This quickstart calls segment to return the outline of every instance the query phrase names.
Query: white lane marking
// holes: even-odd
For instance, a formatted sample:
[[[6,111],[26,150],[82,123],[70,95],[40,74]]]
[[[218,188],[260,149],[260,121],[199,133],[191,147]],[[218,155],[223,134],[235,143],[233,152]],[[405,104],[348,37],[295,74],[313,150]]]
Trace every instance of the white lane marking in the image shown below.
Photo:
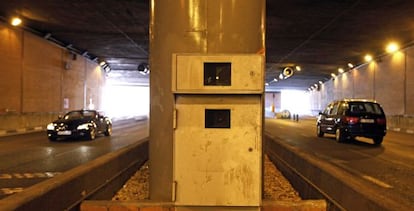
[[[43,178],[50,178],[55,176],[61,174],[61,172],[37,172],[33,173],[11,173],[7,174],[7,173],[0,174],[0,179],[24,179]]]
[[[59,174],[61,174],[61,172],[38,172],[34,173],[11,173],[7,174],[7,173],[0,174],[0,180],[3,179],[27,179],[46,178],[50,178],[55,176]],[[15,187],[13,188],[0,188],[0,195],[9,195],[23,191],[25,189],[22,187]]]
[[[18,187],[16,188],[0,188],[0,195],[10,195],[16,193],[21,192],[25,189],[24,188]]]
[[[392,188],[394,187],[380,180],[367,175],[362,175],[363,178],[371,182],[372,182],[377,185],[385,188]]]
[[[12,175],[8,174],[0,174],[0,179],[11,179],[12,177]]]
[[[357,175],[359,175],[363,178],[381,187],[386,188],[393,188],[393,186],[386,183],[380,180],[373,177],[367,175],[361,174],[353,169],[349,168],[345,165],[342,164],[348,163],[347,161],[339,160],[332,160],[331,162],[336,164],[344,169]]]

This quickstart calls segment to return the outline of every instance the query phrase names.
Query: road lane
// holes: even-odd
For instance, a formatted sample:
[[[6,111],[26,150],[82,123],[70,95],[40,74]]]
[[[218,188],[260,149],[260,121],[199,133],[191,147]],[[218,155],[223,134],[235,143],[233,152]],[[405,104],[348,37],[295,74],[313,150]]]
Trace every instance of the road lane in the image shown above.
[[[378,191],[385,197],[393,199],[414,208],[414,186],[412,180],[414,177],[414,159],[413,155],[414,149],[414,136],[411,134],[400,133],[389,131],[384,140],[382,146],[375,146],[370,139],[360,138],[344,143],[337,143],[333,135],[326,135],[322,138],[317,137],[315,124],[316,120],[303,120],[296,122],[288,120],[265,119],[265,131],[275,137],[321,160],[329,163],[353,175]]]
[[[19,192],[30,186],[62,173],[75,167],[97,158],[107,153],[137,142],[149,136],[148,121],[141,121],[129,120],[131,121],[114,122],[113,129],[113,133],[111,137],[99,136],[93,141],[87,140],[70,140],[51,142],[48,139],[45,132],[39,132],[10,136],[0,138],[0,198],[3,198],[14,193]]]

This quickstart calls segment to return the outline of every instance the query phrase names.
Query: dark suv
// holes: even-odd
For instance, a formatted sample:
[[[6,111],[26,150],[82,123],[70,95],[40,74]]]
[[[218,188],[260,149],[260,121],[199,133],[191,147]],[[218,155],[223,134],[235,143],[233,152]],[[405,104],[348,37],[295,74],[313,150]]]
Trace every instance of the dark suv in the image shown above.
[[[341,142],[358,136],[363,137],[372,138],[375,144],[381,144],[386,133],[386,117],[381,106],[376,102],[371,100],[355,99],[345,99],[331,102],[323,112],[319,113],[316,126],[317,128],[317,137],[323,137],[324,133],[335,134],[337,142]]]

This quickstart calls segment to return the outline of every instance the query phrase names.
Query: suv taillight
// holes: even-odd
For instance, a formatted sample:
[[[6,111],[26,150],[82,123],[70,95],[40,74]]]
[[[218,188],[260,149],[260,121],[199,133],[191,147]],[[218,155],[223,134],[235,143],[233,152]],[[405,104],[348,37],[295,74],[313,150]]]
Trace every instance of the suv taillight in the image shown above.
[[[345,118],[344,117],[345,123],[352,124],[357,124],[359,121],[359,117],[351,117],[347,116]]]
[[[377,118],[376,120],[377,124],[385,125],[386,123],[386,119],[384,118]]]

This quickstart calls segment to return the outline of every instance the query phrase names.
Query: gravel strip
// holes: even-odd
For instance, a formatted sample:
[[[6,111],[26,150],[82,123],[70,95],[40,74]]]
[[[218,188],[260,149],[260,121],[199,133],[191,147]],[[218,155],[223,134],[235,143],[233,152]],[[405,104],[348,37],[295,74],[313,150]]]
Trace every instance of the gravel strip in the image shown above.
[[[114,201],[133,201],[140,200],[149,199],[149,168],[148,161],[124,184],[124,185],[115,195],[112,199]]]
[[[299,195],[297,191],[293,189],[293,188],[289,182],[273,164],[266,155],[264,158],[264,194],[263,199],[267,200],[290,201],[288,202],[300,201],[302,200]],[[125,184],[115,195],[111,200],[118,201],[133,201],[149,199],[149,166],[146,162]]]

